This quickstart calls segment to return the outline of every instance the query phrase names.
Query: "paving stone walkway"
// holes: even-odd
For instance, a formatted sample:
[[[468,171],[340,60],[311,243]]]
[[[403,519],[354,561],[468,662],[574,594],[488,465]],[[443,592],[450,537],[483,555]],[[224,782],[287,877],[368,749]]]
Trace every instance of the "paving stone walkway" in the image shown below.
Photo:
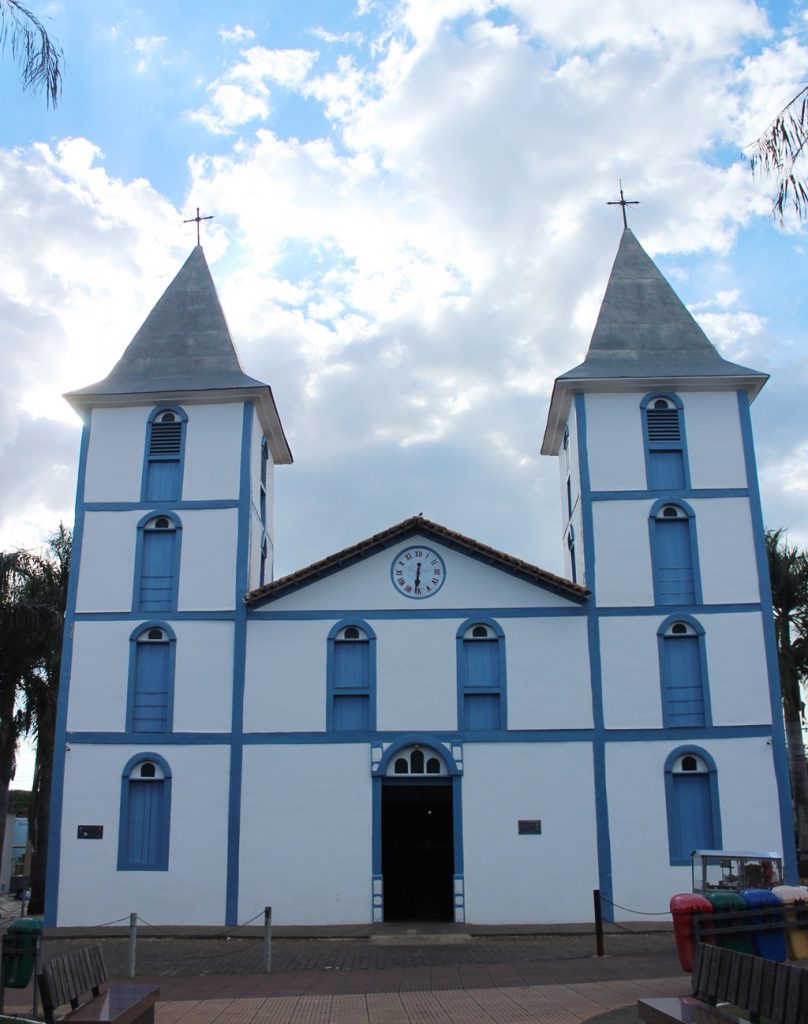
[[[592,935],[546,935],[507,937],[395,935],[366,938],[275,939],[271,974],[261,973],[262,945],[258,938],[138,938],[138,978],[160,984],[161,997],[156,1016],[157,1024],[445,1024],[633,1024],[637,1021],[635,1001],[644,996],[686,994],[689,979],[679,968],[670,933],[607,935],[605,958],[595,957]],[[117,937],[100,939],[110,975],[126,974],[126,939]],[[87,939],[46,937],[44,955],[51,957],[86,944]],[[30,1013],[32,991],[8,992],[7,1007]]]

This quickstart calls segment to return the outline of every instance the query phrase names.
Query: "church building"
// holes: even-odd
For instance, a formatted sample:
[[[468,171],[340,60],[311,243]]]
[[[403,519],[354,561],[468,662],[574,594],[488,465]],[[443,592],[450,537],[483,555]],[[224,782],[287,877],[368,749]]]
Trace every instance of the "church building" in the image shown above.
[[[283,578],[273,578],[273,472],[293,460],[271,389],[242,369],[201,247],[196,247],[106,379],[65,396],[84,420],[54,772],[46,924],[92,925],[137,913],[152,924],[237,925],[271,907],[277,925],[367,924],[403,920],[519,925],[592,920],[592,889],[602,890],[607,918],[625,922],[666,908],[671,893],[690,890],[690,855],[694,847],[782,851],[787,881],[796,881],[796,861],[763,528],[749,407],[768,377],[721,357],[628,229],[624,230],[585,361],[555,380],[541,451],[558,459],[566,576],[562,578],[422,517],[410,518]]]

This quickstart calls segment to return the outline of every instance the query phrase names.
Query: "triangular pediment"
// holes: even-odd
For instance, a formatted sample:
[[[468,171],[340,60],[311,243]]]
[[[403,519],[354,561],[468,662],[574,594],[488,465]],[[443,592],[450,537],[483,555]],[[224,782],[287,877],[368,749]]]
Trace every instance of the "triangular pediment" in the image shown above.
[[[390,528],[251,592],[246,597],[247,604],[254,608],[260,607],[318,582],[390,549],[401,547],[411,538],[418,538],[426,543],[432,542],[539,588],[580,604],[587,598],[589,592],[586,588],[525,561],[481,543],[420,516],[416,516],[405,520]]]

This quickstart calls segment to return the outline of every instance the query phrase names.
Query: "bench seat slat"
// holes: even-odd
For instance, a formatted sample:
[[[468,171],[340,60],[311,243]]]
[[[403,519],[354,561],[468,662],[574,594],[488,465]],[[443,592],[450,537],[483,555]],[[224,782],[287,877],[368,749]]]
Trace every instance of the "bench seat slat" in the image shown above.
[[[96,945],[77,950],[44,963],[38,977],[46,1024],[54,1024],[54,1010],[69,1004],[72,1010],[62,1019],[97,1024],[112,1022],[116,1024],[154,1024],[154,1007],[159,997],[159,988],[144,984],[115,982],[102,991],[107,982],[107,975],[100,946]]]

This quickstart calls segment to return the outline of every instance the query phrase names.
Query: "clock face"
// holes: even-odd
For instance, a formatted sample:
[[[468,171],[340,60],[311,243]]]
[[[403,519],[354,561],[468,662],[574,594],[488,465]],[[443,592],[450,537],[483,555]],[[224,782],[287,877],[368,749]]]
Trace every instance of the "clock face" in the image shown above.
[[[434,595],[442,587],[446,572],[444,561],[433,549],[420,545],[406,548],[396,555],[391,566],[391,577],[395,589],[405,596],[412,599],[423,599]]]

